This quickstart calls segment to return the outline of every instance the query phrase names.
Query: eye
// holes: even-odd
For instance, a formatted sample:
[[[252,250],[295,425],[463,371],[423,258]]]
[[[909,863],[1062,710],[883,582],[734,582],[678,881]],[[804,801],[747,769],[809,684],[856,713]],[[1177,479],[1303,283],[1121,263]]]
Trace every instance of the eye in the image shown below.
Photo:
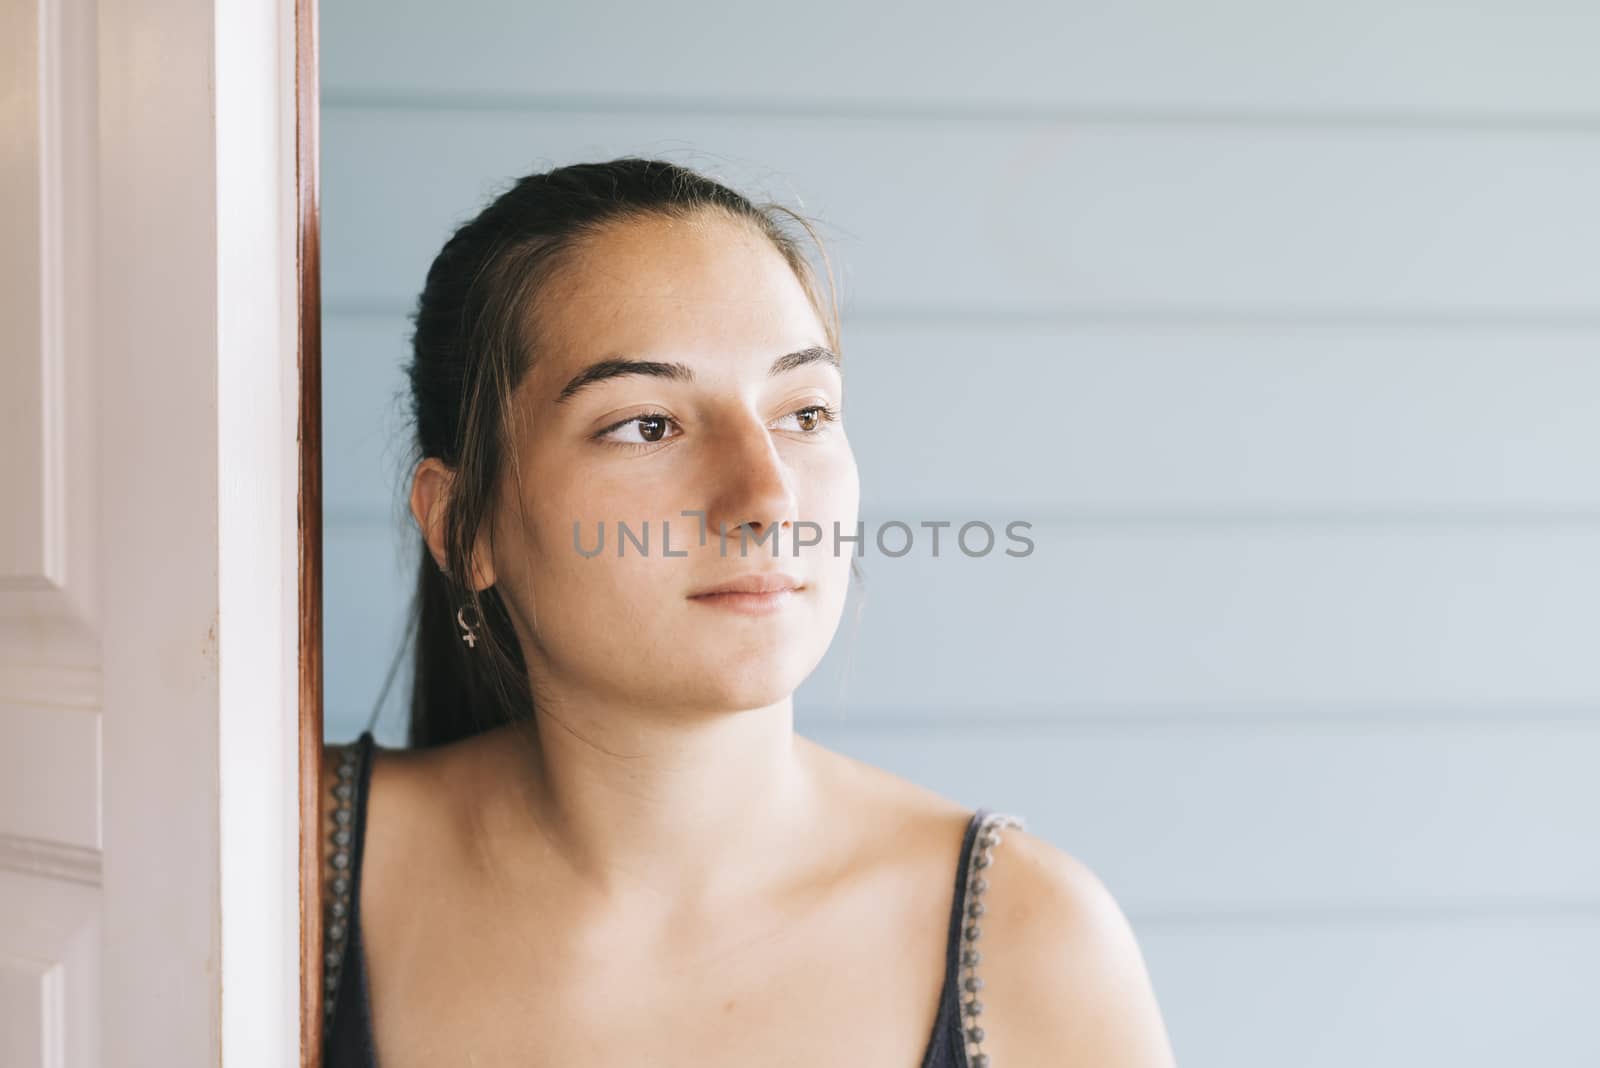
[[[652,412],[633,416],[598,433],[597,438],[621,445],[646,445],[658,443],[668,438],[667,429],[674,421],[664,413]],[[623,433],[631,430],[631,434]]]
[[[796,428],[805,433],[815,433],[839,418],[838,410],[825,405],[811,405],[787,414],[783,419],[795,419],[797,423]]]

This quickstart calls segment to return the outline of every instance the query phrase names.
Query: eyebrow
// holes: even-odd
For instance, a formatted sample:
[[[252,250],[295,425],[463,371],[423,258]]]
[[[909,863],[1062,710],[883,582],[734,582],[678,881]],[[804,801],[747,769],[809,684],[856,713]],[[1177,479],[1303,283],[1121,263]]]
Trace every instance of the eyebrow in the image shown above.
[[[602,360],[587,367],[572,378],[555,398],[555,404],[563,404],[585,388],[606,380],[624,376],[641,375],[663,378],[680,382],[692,382],[695,378],[693,369],[687,364],[637,360],[615,357]],[[780,356],[769,367],[769,378],[816,362],[829,363],[837,369],[841,365],[839,356],[825,347],[814,346]]]

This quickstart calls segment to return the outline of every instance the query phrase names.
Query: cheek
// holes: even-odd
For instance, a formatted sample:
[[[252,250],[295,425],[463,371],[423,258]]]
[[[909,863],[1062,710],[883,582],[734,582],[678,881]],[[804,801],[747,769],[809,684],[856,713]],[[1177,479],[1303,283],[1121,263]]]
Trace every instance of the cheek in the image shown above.
[[[603,549],[594,552],[601,535],[598,519],[583,520],[581,528],[582,553],[574,544],[570,516],[546,523],[538,547],[527,559],[524,598],[530,624],[537,629],[537,640],[552,665],[583,673],[595,671],[611,675],[622,673],[621,664],[651,661],[658,653],[657,647],[673,629],[661,625],[680,575],[663,573],[683,560],[660,558],[655,528],[650,533],[649,557],[637,554],[631,542],[623,557],[617,555],[617,531],[614,520],[604,520]]]
[[[540,574],[554,591],[594,601],[594,612],[606,613],[619,601],[624,607],[676,576],[662,572],[682,559],[662,557],[662,518],[672,516],[672,546],[675,552],[692,539],[683,526],[692,528],[693,520],[680,520],[660,499],[665,488],[658,482],[608,482],[602,478],[584,478],[550,488],[537,504],[528,503],[526,537],[529,570],[536,583]],[[633,537],[624,539],[620,528],[625,525]],[[618,557],[619,541],[626,543],[626,550]]]
[[[806,530],[805,537],[820,537],[820,544],[803,548],[800,552],[813,561],[813,576],[824,586],[833,589],[840,598],[848,581],[854,542],[845,541],[834,552],[835,536],[855,536],[859,514],[859,475],[852,453],[846,448],[821,457],[802,474],[799,507],[800,518],[816,525]]]
[[[515,584],[517,597],[527,606],[529,616],[543,632],[552,621],[592,611],[584,588],[602,578],[610,561],[603,555],[589,559],[583,552],[593,552],[600,522],[604,520],[607,551],[614,536],[612,505],[604,496],[586,492],[584,486],[540,472],[532,472],[519,508],[514,506],[503,515],[495,553],[497,569]]]
[[[851,451],[847,446],[821,455],[803,471],[802,518],[816,520],[826,525],[836,520],[844,524],[853,524],[859,509],[859,473]]]

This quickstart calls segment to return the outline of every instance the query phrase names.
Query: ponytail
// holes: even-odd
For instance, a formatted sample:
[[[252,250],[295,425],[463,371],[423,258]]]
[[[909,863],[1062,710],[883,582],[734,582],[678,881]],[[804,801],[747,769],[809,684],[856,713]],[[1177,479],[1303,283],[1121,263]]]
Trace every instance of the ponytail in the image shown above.
[[[499,593],[491,587],[476,598],[476,605],[453,592],[450,577],[439,569],[425,543],[420,548],[413,616],[416,632],[407,745],[428,749],[531,716],[533,711],[524,658]],[[463,618],[471,629],[470,634],[459,622]]]

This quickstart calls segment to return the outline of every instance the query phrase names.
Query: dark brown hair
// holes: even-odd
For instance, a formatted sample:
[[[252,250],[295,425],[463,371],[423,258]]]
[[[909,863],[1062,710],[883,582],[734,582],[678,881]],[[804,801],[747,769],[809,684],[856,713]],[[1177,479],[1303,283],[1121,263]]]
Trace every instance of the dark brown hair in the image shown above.
[[[771,241],[794,271],[823,324],[830,347],[840,353],[837,293],[831,266],[812,222],[780,204],[757,204],[718,181],[672,162],[626,157],[606,162],[575,164],[520,178],[453,234],[433,261],[413,314],[412,357],[407,369],[415,434],[412,469],[425,457],[436,457],[455,471],[444,516],[447,565],[441,570],[420,537],[416,584],[406,636],[414,655],[408,745],[420,748],[436,746],[534,715],[535,696],[505,604],[494,586],[475,592],[469,579],[473,547],[497,502],[495,491],[507,460],[517,467],[509,439],[512,393],[539,352],[535,316],[540,292],[593,234],[608,225],[643,217],[687,218],[716,210],[750,224]],[[814,271],[789,223],[803,226],[821,256],[830,291],[826,306]],[[463,641],[457,611],[476,627],[478,642],[470,649]]]

